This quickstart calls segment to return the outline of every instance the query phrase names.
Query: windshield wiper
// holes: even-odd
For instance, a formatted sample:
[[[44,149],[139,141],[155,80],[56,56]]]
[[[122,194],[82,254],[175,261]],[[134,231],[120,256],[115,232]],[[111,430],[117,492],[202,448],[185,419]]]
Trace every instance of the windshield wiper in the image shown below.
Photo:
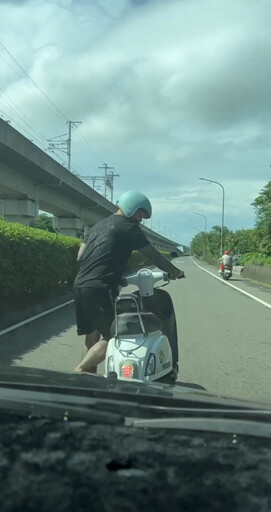
[[[52,418],[67,421],[76,421],[81,420],[90,423],[94,423],[116,425],[124,425],[125,421],[125,418],[123,414],[116,412],[98,409],[82,403],[75,404],[55,401],[41,400],[37,398],[17,397],[0,397],[0,415],[3,419],[5,414],[20,415],[29,419],[36,418]]]
[[[271,438],[271,423],[261,422],[251,420],[229,418],[209,418],[199,417],[185,418],[178,418],[142,419],[126,418],[125,425],[138,428],[163,429],[172,429],[192,432],[204,432],[237,435],[243,435],[257,437]]]

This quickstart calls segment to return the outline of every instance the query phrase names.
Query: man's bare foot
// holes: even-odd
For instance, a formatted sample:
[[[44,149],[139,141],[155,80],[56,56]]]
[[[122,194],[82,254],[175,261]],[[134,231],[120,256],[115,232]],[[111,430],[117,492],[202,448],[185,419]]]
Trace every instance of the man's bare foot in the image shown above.
[[[87,369],[89,370],[84,370],[83,366],[79,365],[75,368],[74,372],[83,373],[89,373],[96,374],[97,372],[97,366],[95,367],[91,367]]]

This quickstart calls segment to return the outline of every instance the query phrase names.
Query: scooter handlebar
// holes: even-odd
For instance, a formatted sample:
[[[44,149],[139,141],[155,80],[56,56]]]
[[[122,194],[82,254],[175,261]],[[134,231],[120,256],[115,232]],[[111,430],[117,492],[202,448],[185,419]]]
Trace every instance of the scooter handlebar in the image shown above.
[[[147,269],[141,269],[135,274],[121,278],[120,285],[122,288],[130,284],[138,286],[141,291],[145,290],[147,295],[152,294],[153,287],[156,282],[161,280],[168,282],[170,281],[170,277],[168,273],[160,270],[158,271],[154,271]]]
[[[155,271],[157,272],[153,272],[153,276],[156,282],[157,281],[161,280],[165,281],[169,281],[170,280],[170,276],[169,273],[162,271]]]
[[[154,282],[161,280],[168,282],[172,280],[171,275],[170,273],[161,271],[155,271],[153,272],[149,272],[153,275],[152,276]],[[120,282],[120,286],[122,287],[126,287],[129,283],[134,282],[134,284],[137,284],[137,275],[131,275],[133,276],[122,277]],[[178,279],[186,278],[186,276],[184,275],[177,278]]]

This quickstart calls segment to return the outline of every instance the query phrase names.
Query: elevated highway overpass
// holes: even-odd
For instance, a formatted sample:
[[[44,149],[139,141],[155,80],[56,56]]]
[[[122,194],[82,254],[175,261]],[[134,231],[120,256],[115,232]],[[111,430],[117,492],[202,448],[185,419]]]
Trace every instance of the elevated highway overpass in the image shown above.
[[[85,232],[94,224],[116,211],[115,205],[98,193],[76,176],[35,145],[6,122],[0,119],[0,216],[8,221],[17,222],[29,225],[34,218],[38,216],[39,210],[43,210],[54,215],[54,224],[60,233],[76,237],[80,233]],[[150,242],[160,250],[171,250],[182,244],[168,239],[146,227],[141,226]]]

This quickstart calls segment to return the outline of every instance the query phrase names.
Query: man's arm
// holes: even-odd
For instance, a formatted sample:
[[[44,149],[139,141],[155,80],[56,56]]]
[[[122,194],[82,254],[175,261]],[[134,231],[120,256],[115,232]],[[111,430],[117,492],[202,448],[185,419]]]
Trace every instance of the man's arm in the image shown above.
[[[82,243],[79,249],[77,256],[77,261],[80,261],[85,250],[86,246],[86,244],[84,243]]]
[[[153,261],[152,262],[157,266],[157,267],[165,272],[167,272],[170,274],[170,278],[173,279],[184,277],[184,272],[176,267],[166,258],[150,244],[138,250]]]

